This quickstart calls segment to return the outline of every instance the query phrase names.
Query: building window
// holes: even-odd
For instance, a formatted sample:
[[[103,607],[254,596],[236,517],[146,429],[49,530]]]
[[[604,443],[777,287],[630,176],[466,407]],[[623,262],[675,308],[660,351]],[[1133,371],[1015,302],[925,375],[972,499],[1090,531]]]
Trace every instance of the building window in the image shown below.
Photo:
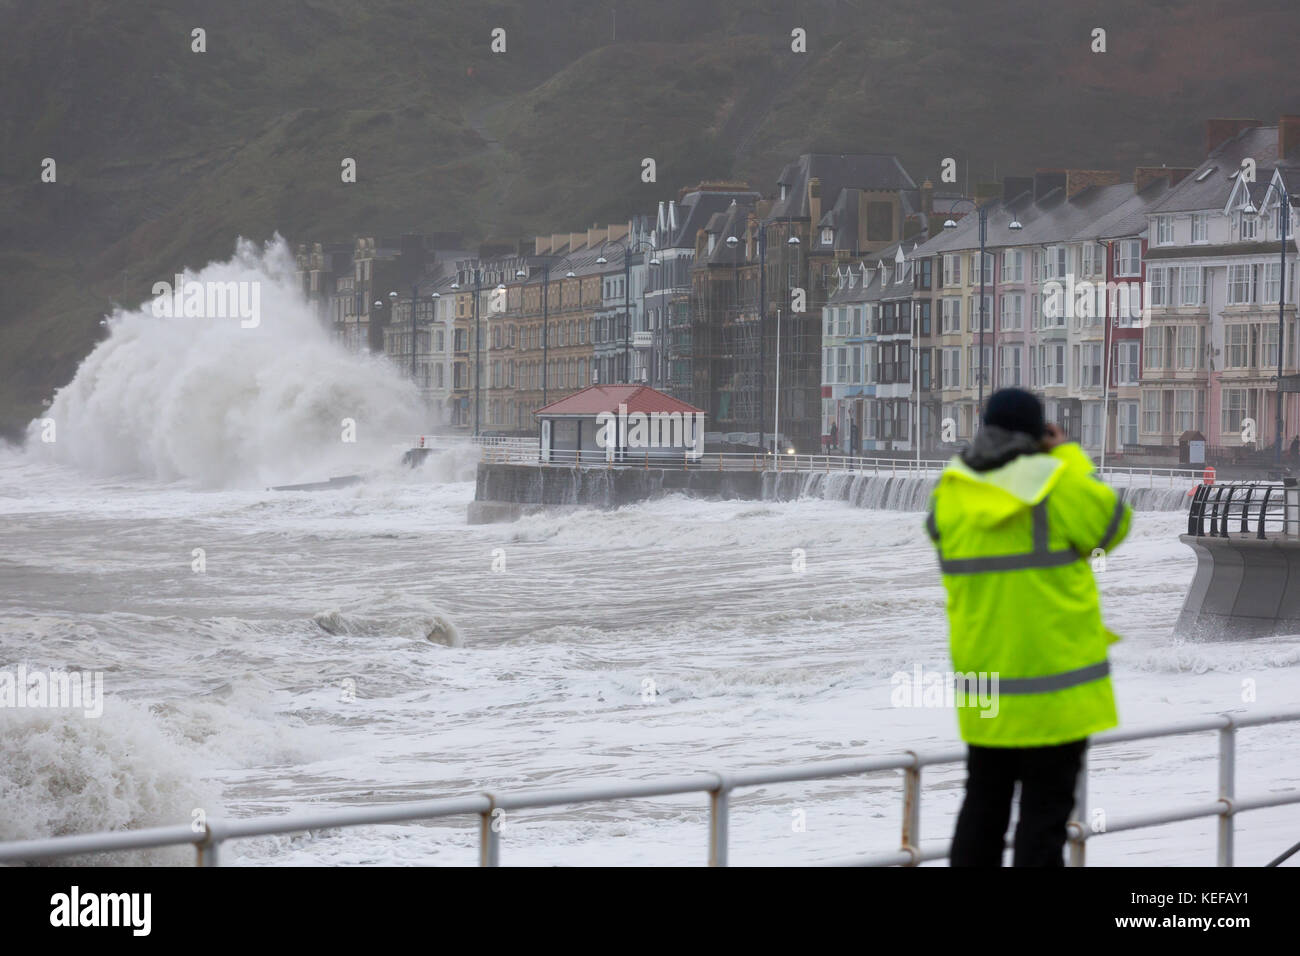
[[[942,280],[945,287],[961,285],[961,256],[957,255],[943,255],[943,273]]]
[[[1117,413],[1118,441],[1121,446],[1135,446],[1139,443],[1138,434],[1138,418],[1139,406],[1137,402],[1128,401],[1118,403]]]
[[[1201,213],[1192,215],[1191,229],[1192,243],[1203,243],[1208,242],[1208,214]]]
[[[1231,264],[1228,270],[1228,292],[1227,303],[1232,304],[1247,304],[1254,301],[1254,266],[1250,264]]]
[[[985,345],[982,350],[977,346],[967,347],[968,365],[968,382],[974,384],[982,381],[986,386],[989,382],[992,371],[992,362],[993,354],[991,345]],[[982,365],[980,360],[981,356],[983,360]]]
[[[1277,304],[1281,286],[1280,277],[1280,263],[1270,261],[1263,266],[1262,291],[1262,303]]]
[[[1115,243],[1115,275],[1125,277],[1135,277],[1141,275],[1141,243],[1137,240],[1123,240]]]
[[[1003,295],[1001,302],[1000,326],[1003,331],[1019,331],[1023,329],[1023,294],[1016,293]]]
[[[1020,250],[1008,250],[1003,253],[1002,282],[1023,282],[1023,261],[1024,253]]]
[[[1139,381],[1139,361],[1140,343],[1135,340],[1116,342],[1115,364],[1115,378],[1118,386],[1137,385]]]
[[[1275,323],[1266,323],[1262,326],[1260,338],[1260,359],[1261,367],[1265,369],[1276,369],[1278,365],[1278,329]]]
[[[1197,365],[1197,356],[1196,339],[1198,330],[1196,326],[1186,325],[1177,327],[1176,368],[1183,370],[1195,369]]]
[[[1022,346],[1002,346],[999,348],[1000,358],[999,387],[1021,386],[1022,382]]]
[[[1252,240],[1256,239],[1258,226],[1258,215],[1248,215],[1243,212],[1238,212],[1239,236],[1242,241]]]
[[[1240,433],[1243,420],[1247,417],[1247,389],[1224,389],[1222,393],[1222,408],[1221,427],[1226,437],[1228,433]]]
[[[1104,259],[1102,248],[1094,243],[1087,243],[1082,246],[1080,257],[1081,261],[1081,273],[1086,276],[1099,275],[1102,271]]]
[[[943,334],[957,333],[961,332],[961,298],[943,298],[941,302],[942,317],[941,321],[942,325],[941,330]]]
[[[919,262],[916,277],[915,287],[920,290],[930,290],[932,287],[932,282],[933,260],[928,257],[923,259]]]
[[[1057,278],[1062,279],[1066,278],[1067,270],[1067,249],[1063,246],[1053,246],[1045,250],[1045,270],[1043,278],[1048,279]]]
[[[1205,302],[1205,291],[1204,270],[1200,267],[1184,266],[1179,269],[1181,284],[1180,305],[1185,306],[1199,306]]]
[[[1194,414],[1195,391],[1191,389],[1175,389],[1174,394],[1174,431],[1179,434],[1194,429],[1196,425]]]
[[[1150,304],[1153,307],[1164,307],[1169,305],[1169,271],[1163,267],[1149,267],[1147,275]]]
[[[1224,332],[1226,359],[1226,368],[1243,368],[1248,367],[1249,359],[1249,327],[1243,323],[1225,326]]]
[[[941,387],[947,389],[961,388],[960,348],[951,347],[942,349],[941,362]]]
[[[1079,387],[1100,387],[1102,380],[1102,344],[1085,344],[1075,347],[1079,350],[1079,367],[1077,383]]]
[[[1142,431],[1149,434],[1159,434],[1161,430],[1161,393],[1155,390],[1143,391],[1141,398],[1142,404]]]
[[[1171,245],[1174,241],[1174,226],[1173,217],[1168,215],[1156,217],[1156,245]]]
[[[834,234],[832,228],[827,227],[821,230],[821,244],[830,246],[833,242]]]
[[[1090,402],[1084,404],[1082,408],[1082,427],[1081,442],[1085,447],[1096,448],[1100,446],[1102,437],[1102,404],[1098,402]]]

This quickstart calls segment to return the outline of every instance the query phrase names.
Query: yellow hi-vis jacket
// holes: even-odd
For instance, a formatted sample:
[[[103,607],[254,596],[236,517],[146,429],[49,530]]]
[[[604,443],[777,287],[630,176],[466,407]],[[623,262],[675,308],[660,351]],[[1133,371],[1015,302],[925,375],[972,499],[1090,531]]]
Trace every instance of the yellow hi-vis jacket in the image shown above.
[[[1071,742],[1114,726],[1118,723],[1109,671],[1107,646],[1119,638],[1103,625],[1092,563],[1126,537],[1132,514],[1120,495],[1095,477],[1092,462],[1077,444],[1065,443],[1048,453],[1024,454],[990,471],[976,472],[955,456],[944,471],[932,496],[926,528],[937,550],[947,597],[951,654],[958,681],[956,699],[960,731],[965,742],[988,747],[1035,747]]]

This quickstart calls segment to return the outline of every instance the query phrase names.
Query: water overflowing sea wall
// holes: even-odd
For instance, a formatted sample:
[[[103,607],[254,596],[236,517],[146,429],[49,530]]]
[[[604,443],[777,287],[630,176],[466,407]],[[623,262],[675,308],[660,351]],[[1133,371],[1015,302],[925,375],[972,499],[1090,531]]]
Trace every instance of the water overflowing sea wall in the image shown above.
[[[481,463],[478,467],[475,499],[469,511],[472,523],[511,520],[531,511],[556,507],[589,507],[610,508],[675,493],[704,498],[780,501],[815,499],[846,502],[857,508],[915,512],[924,511],[938,478],[931,476],[899,476],[830,471],[755,472],[694,469],[563,467],[538,465]],[[1116,485],[1125,490],[1126,499],[1138,511],[1174,511],[1187,507],[1187,489],[1184,485],[1147,487],[1139,482],[1137,486]]]
[[[721,471],[701,469],[565,467],[524,464],[480,463],[477,470],[475,499],[470,508],[470,522],[475,523],[512,519],[543,507],[572,506],[612,508],[669,494],[684,494],[695,497],[723,499],[757,499],[761,497],[761,473],[752,471]]]

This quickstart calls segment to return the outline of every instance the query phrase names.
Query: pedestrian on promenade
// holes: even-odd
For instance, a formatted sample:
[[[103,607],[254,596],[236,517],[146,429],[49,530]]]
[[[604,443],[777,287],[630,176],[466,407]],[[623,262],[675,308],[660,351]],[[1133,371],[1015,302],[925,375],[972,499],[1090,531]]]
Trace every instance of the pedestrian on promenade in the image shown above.
[[[950,851],[953,866],[1000,866],[1015,786],[1020,785],[1020,813],[1014,841],[1015,866],[1059,866],[1087,737],[1118,724],[1106,649],[1119,638],[1103,624],[1094,572],[1128,532],[1132,514],[1121,495],[1097,479],[1090,457],[1054,425],[1046,424],[1042,404],[1028,391],[1008,387],[990,395],[979,431],[970,447],[949,462],[933,494],[925,527],[937,550],[947,597],[951,655],[957,678],[958,723],[968,751],[966,792]]]

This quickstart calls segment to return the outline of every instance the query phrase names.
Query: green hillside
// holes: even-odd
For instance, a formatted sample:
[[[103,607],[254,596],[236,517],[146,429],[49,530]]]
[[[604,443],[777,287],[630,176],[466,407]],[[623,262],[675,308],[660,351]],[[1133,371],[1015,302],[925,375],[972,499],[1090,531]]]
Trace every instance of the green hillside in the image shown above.
[[[509,239],[625,218],[701,179],[745,177],[767,192],[782,164],[806,149],[897,152],[914,177],[935,176],[941,158],[954,155],[973,181],[1048,164],[1117,167],[1200,159],[1203,118],[1300,112],[1289,78],[1300,15],[1291,0],[1044,4],[1039,0],[803,0],[749,0],[400,2],[325,0],[192,2],[0,0],[0,431],[15,435],[92,346],[113,303],[136,304],[156,280],[231,252],[235,237],[346,240],[357,234],[459,229],[470,239]],[[345,155],[357,159],[359,182],[342,185],[338,165]],[[1108,29],[1108,53],[1090,53],[1090,31]],[[790,52],[790,29],[807,30],[808,54]],[[58,162],[58,183],[39,183],[42,158]],[[640,162],[656,158],[659,182],[641,183]],[[190,52],[192,28],[207,30],[207,53]],[[488,50],[494,27],[506,29],[506,53]]]

